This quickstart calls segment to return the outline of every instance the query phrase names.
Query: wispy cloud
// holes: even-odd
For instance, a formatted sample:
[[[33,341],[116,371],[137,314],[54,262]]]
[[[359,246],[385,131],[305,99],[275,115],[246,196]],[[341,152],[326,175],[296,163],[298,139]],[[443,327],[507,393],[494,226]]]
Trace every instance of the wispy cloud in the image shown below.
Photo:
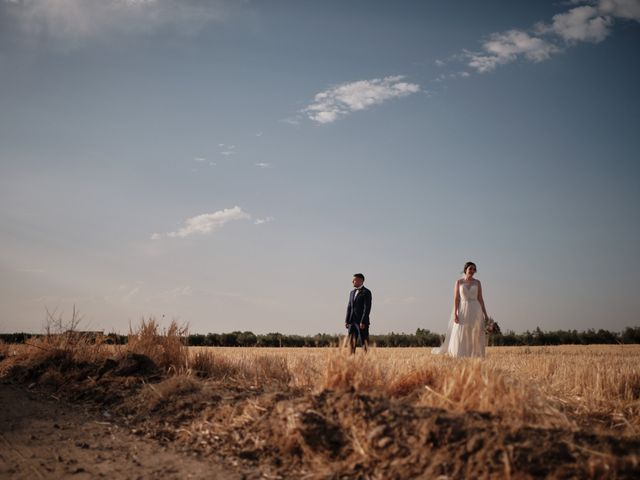
[[[231,221],[238,220],[251,219],[250,215],[239,207],[235,207],[218,211],[212,213],[202,214],[186,219],[183,227],[178,230],[162,234],[156,233],[151,235],[151,240],[157,240],[165,237],[174,238],[178,237],[183,238],[198,235],[209,234],[216,230],[221,228],[227,223]]]
[[[255,225],[259,225],[271,222],[275,220],[275,218],[270,216],[268,216],[268,217],[256,219],[254,222]]]
[[[143,282],[138,281],[135,285],[120,285],[117,290],[116,299],[122,302],[128,302],[132,301],[135,297],[139,295],[143,285]],[[108,301],[113,299],[115,297],[106,297],[105,299]]]
[[[210,22],[222,20],[228,8],[225,0],[218,0],[207,2],[199,0],[0,0],[0,8],[13,17],[24,33],[31,35],[42,35],[54,38],[69,40],[77,40],[114,34],[148,33],[163,27],[175,27],[186,32],[197,31]]]
[[[530,35],[526,32],[519,30],[512,30],[502,33],[494,33],[490,37],[483,45],[483,53],[469,53],[469,61],[468,66],[482,73],[494,70],[497,66],[512,62],[523,57],[530,61],[539,62],[548,59],[551,55],[559,50],[555,45],[544,40]]]
[[[364,80],[341,84],[328,90],[316,94],[312,103],[301,111],[310,119],[321,124],[334,122],[339,118],[353,112],[363,110],[391,99],[406,96],[420,91],[420,85],[403,81],[404,76],[389,76],[381,79],[377,78],[369,80]]]
[[[190,297],[194,296],[195,290],[189,285],[182,285],[169,290],[163,291],[150,295],[146,299],[145,297],[145,302],[153,304],[157,302],[174,302],[179,299],[183,297]]]
[[[436,77],[435,81],[439,82],[452,79],[461,78],[466,78],[470,76],[470,73],[466,71],[459,71],[461,72],[456,72],[445,74],[444,73]]]
[[[266,162],[259,162],[254,165],[260,168],[270,168],[271,166],[271,164]]]
[[[229,156],[236,155],[237,152],[235,151],[236,147],[235,145],[231,144],[218,143],[218,147],[220,148],[220,152],[219,153],[224,156]]]
[[[534,62],[540,62],[548,59],[553,55],[582,42],[599,43],[606,39],[617,20],[634,20],[640,22],[640,1],[636,0],[571,1],[570,5],[577,5],[567,11],[553,16],[550,23],[539,22],[526,30],[515,29],[491,34],[482,45],[482,51],[478,52],[465,51],[463,55],[467,61],[467,65],[479,73],[492,72],[496,67],[522,59]],[[435,63],[441,65],[441,60]]]
[[[280,122],[283,123],[294,126],[299,126],[301,122],[302,117],[299,115],[295,115],[297,116],[293,116],[281,119]]]

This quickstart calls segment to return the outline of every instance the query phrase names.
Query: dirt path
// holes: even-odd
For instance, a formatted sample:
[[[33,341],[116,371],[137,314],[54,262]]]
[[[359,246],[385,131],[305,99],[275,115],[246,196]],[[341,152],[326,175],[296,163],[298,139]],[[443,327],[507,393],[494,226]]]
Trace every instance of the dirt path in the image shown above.
[[[72,478],[78,480],[104,477],[112,479],[183,478],[199,479],[210,478],[233,480],[240,477],[207,460],[185,456],[152,440],[134,435],[105,418],[100,418],[84,410],[82,406],[73,405],[21,389],[13,385],[0,382],[0,478],[30,479]]]

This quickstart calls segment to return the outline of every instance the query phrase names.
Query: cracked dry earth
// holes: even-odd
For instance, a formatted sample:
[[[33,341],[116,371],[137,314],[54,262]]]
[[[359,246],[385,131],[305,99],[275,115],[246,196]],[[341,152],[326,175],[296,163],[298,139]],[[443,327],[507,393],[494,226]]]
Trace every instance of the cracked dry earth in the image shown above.
[[[233,480],[241,477],[208,460],[179,453],[170,447],[159,445],[157,441],[134,435],[106,419],[84,410],[82,406],[70,404],[40,393],[32,392],[8,383],[0,382],[0,479],[73,479],[77,480],[103,478],[116,479],[146,479],[150,478],[185,479],[212,479]]]

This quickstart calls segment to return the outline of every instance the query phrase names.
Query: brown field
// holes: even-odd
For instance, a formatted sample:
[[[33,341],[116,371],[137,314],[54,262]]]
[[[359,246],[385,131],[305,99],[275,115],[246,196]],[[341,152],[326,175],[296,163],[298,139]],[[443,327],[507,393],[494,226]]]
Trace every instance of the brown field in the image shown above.
[[[349,357],[343,349],[249,348],[186,348],[179,342],[180,330],[174,326],[162,334],[154,323],[146,324],[130,336],[129,346],[117,347],[61,338],[38,340],[27,346],[0,345],[0,373],[5,384],[22,385],[67,405],[81,405],[95,414],[108,415],[109,423],[136,438],[156,442],[158,452],[170,451],[185,459],[175,478],[199,471],[188,459],[192,458],[239,478],[640,478],[640,345],[489,348],[486,360],[461,360],[431,355],[428,348],[375,349]]]

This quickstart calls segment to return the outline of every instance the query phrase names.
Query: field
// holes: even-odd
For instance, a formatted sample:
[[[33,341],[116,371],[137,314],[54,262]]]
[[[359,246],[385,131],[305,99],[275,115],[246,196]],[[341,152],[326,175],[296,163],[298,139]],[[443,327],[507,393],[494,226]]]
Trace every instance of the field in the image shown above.
[[[371,349],[367,355],[348,356],[342,348],[302,349],[185,348],[180,342],[178,329],[159,332],[156,324],[146,325],[130,337],[129,346],[119,347],[59,338],[43,339],[29,346],[0,345],[0,373],[5,384],[25,386],[64,405],[81,405],[132,435],[130,442],[154,441],[159,449],[171,448],[186,462],[175,478],[185,477],[192,458],[223,470],[232,478],[636,478],[640,473],[640,346],[492,347],[484,360],[461,360],[431,355],[429,349]]]

